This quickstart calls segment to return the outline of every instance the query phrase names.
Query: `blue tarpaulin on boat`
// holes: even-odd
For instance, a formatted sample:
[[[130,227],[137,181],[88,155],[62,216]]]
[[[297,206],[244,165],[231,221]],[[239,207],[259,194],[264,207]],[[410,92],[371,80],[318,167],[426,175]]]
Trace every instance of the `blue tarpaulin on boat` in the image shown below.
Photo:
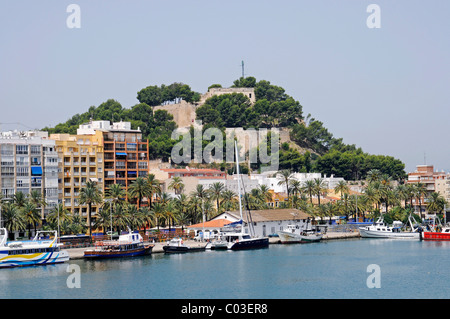
[[[31,174],[34,175],[42,175],[42,167],[38,166],[34,167],[31,167]]]
[[[228,227],[228,226],[232,227],[233,226],[242,224],[244,222],[241,220],[225,225]]]

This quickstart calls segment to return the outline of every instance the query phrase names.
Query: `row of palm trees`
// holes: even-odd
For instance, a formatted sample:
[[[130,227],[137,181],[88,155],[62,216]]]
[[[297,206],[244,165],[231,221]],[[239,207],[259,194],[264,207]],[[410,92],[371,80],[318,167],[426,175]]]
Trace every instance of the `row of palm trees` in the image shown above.
[[[200,184],[189,194],[185,194],[185,185],[180,177],[174,177],[167,187],[175,192],[174,198],[162,190],[161,183],[152,173],[145,178],[139,177],[128,187],[128,193],[120,184],[111,184],[104,194],[95,182],[89,181],[80,191],[79,203],[87,206],[87,223],[80,215],[71,213],[62,203],[54,207],[46,217],[43,227],[60,230],[62,235],[87,232],[92,235],[92,229],[102,229],[106,231],[112,227],[119,231],[129,227],[133,229],[177,225],[184,226],[210,219],[223,212],[238,209],[238,197],[234,192],[226,189],[223,183],[214,183],[208,188]],[[368,173],[367,184],[362,194],[351,194],[347,183],[343,181],[338,183],[334,190],[342,198],[335,202],[321,203],[321,197],[326,196],[328,189],[323,179],[318,178],[301,182],[295,179],[290,171],[278,171],[280,179],[279,185],[286,186],[287,201],[280,203],[279,208],[295,207],[319,218],[335,216],[344,216],[348,219],[351,215],[358,214],[363,217],[368,213],[370,218],[383,209],[387,213],[390,207],[394,213],[405,214],[405,209],[412,211],[414,200],[419,203],[419,211],[422,211],[423,200],[427,201],[427,211],[437,213],[443,212],[446,201],[438,192],[428,195],[424,183],[417,183],[394,186],[391,178],[374,170]],[[46,204],[39,192],[33,191],[28,195],[19,192],[14,195],[12,202],[0,199],[3,225],[10,231],[28,229],[29,233],[42,222],[40,211]],[[243,207],[251,210],[272,208],[269,203],[273,202],[273,194],[265,184],[260,186],[243,195]],[[93,206],[100,207],[93,220],[91,215]],[[313,197],[317,199],[317,204],[313,202]]]
[[[285,205],[301,209],[310,214],[317,217],[345,216],[348,220],[348,216],[358,214],[363,217],[367,213],[371,219],[381,212],[388,213],[390,207],[393,214],[407,215],[415,210],[414,206],[418,206],[419,216],[423,213],[424,202],[426,202],[426,210],[430,213],[435,213],[439,214],[443,212],[447,203],[444,197],[440,194],[436,192],[429,193],[426,188],[425,184],[420,182],[416,183],[402,184],[394,186],[394,182],[390,176],[383,174],[378,170],[375,169],[368,172],[366,183],[368,184],[363,188],[362,194],[356,194],[350,195],[350,189],[346,181],[340,181],[334,189],[335,194],[340,194],[340,200],[321,204],[320,199],[327,195],[327,188],[323,179],[317,178],[303,182],[303,183],[295,179],[290,171],[282,171],[278,173],[281,178],[279,185],[285,185],[288,198],[288,203]],[[317,205],[313,204],[313,196],[317,198]]]
[[[79,203],[87,206],[87,221],[78,214],[71,213],[62,203],[53,208],[42,222],[40,210],[47,204],[41,199],[39,192],[33,192],[27,196],[18,191],[12,200],[0,199],[3,225],[10,231],[24,231],[28,226],[30,235],[32,226],[35,230],[41,223],[43,228],[60,230],[60,234],[93,233],[93,229],[102,229],[104,232],[112,227],[119,232],[129,227],[135,229],[165,226],[177,224],[183,226],[200,222],[205,218],[209,219],[223,211],[237,209],[237,198],[235,193],[226,189],[222,183],[216,183],[207,188],[202,185],[197,185],[196,189],[189,194],[185,194],[184,185],[180,178],[174,177],[167,188],[175,190],[176,195],[173,199],[168,193],[162,191],[161,183],[152,173],[145,178],[139,177],[128,187],[128,193],[121,184],[111,184],[104,194],[95,182],[90,181],[80,190]],[[92,214],[94,206],[100,207],[93,219]]]

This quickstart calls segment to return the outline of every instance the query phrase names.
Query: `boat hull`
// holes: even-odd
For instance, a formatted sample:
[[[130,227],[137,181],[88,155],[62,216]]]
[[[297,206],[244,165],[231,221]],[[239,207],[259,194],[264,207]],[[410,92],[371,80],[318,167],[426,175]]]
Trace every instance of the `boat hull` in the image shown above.
[[[408,239],[420,239],[420,233],[418,232],[392,232],[384,231],[370,230],[363,228],[359,228],[360,236],[363,238],[387,238]]]
[[[241,250],[254,249],[265,248],[269,247],[269,238],[254,238],[250,239],[244,239],[237,242],[232,243],[231,242],[227,249],[236,250]]]
[[[317,234],[311,235],[303,235],[287,232],[281,231],[277,233],[279,234],[278,235],[282,244],[301,243],[305,243],[318,242],[322,239],[323,235],[322,234],[318,235]]]
[[[434,232],[423,232],[421,238],[422,240],[439,241],[450,241],[450,233]]]
[[[56,264],[63,263],[69,260],[69,255],[66,250],[62,250],[62,251],[42,253],[29,254],[13,255],[7,255],[0,253],[0,268],[6,268],[23,267],[45,265]]]
[[[187,247],[183,246],[177,247],[167,246],[163,246],[163,249],[165,253],[181,253],[196,252],[205,251],[205,247]]]
[[[150,245],[151,246],[145,246],[137,249],[123,250],[88,250],[84,252],[84,258],[89,259],[97,259],[116,258],[133,257],[146,255],[150,255],[154,246]]]

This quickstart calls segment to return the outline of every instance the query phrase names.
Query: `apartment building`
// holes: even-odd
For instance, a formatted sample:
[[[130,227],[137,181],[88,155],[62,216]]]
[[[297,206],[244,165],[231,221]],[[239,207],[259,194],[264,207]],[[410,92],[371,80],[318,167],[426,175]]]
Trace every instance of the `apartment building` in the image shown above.
[[[421,198],[420,203],[421,211],[419,212],[419,201],[413,198],[413,206],[418,214],[426,212],[427,198],[430,193],[440,191],[442,195],[446,196],[444,192],[444,188],[446,184],[446,173],[442,171],[441,172],[435,171],[433,165],[416,165],[416,171],[408,173],[408,178],[406,182],[409,184],[420,183],[424,184],[427,191],[427,195]]]
[[[148,141],[142,139],[142,133],[140,129],[132,130],[130,122],[116,122],[111,125],[108,121],[93,121],[88,124],[81,125],[77,132],[79,134],[85,134],[97,132],[102,135],[103,144],[104,160],[103,188],[105,192],[111,184],[120,184],[127,192],[130,185],[139,177],[146,177],[148,174],[149,156],[148,151]]]
[[[80,190],[85,186],[87,181],[93,181],[97,182],[99,187],[103,190],[103,176],[104,172],[103,149],[103,134],[100,132],[92,132],[95,134],[79,134],[75,135],[63,134],[51,134],[49,138],[54,139],[59,159],[59,180],[60,186],[59,199],[69,211],[80,215],[87,219],[87,205],[81,205],[79,201]],[[96,214],[101,205],[92,205],[92,215]]]
[[[58,155],[56,151],[55,141],[48,138],[48,133],[39,131],[11,131],[0,133],[0,184],[1,194],[6,198],[12,198],[17,192],[21,192],[28,196],[32,191],[38,191],[47,204],[40,207],[42,220],[58,203]]]

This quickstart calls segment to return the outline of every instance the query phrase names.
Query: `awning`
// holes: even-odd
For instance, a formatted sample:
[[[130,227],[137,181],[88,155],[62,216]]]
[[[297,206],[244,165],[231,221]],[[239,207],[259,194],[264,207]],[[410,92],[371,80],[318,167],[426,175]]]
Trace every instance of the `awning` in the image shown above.
[[[137,174],[137,172],[135,171],[128,171],[129,176],[131,174]]]
[[[42,175],[42,167],[31,167],[31,174],[34,175]]]
[[[123,152],[116,152],[116,155],[121,156],[127,156],[127,153]]]

